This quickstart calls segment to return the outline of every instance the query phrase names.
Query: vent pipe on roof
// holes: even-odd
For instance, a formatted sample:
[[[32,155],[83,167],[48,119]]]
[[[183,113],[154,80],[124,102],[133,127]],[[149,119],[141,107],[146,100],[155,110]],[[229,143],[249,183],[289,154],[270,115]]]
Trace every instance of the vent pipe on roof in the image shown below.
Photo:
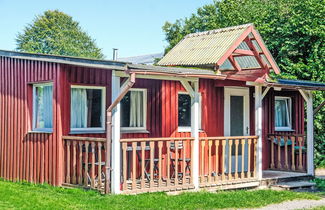
[[[117,60],[118,53],[118,49],[117,48],[113,48],[113,60]]]

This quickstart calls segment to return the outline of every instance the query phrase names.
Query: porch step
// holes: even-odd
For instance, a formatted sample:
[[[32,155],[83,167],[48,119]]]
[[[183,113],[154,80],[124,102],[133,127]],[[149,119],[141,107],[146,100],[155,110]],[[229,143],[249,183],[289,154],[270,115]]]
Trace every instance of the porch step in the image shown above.
[[[303,189],[312,189],[314,188],[316,184],[308,181],[291,181],[287,182],[280,182],[276,184],[270,186],[271,189],[278,190],[286,190]]]

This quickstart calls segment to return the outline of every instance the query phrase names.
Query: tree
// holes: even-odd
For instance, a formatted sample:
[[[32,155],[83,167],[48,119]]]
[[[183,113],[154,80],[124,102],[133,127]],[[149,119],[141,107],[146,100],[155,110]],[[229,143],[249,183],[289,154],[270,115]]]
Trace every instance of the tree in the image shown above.
[[[318,81],[325,82],[325,48],[324,44],[325,36],[325,22],[324,18],[325,14],[324,0],[307,0],[303,1],[299,0],[221,0],[204,6],[198,9],[196,13],[187,18],[178,20],[174,23],[166,22],[163,27],[168,45],[165,50],[166,53],[181,40],[186,34],[196,32],[237,25],[248,23],[253,23],[260,33],[279,66],[282,71],[280,77],[285,78]],[[316,164],[325,166],[325,157],[324,153],[325,149],[325,107],[315,117],[315,130]],[[315,107],[325,100],[325,92],[316,92],[314,95],[315,100],[314,105]]]
[[[100,48],[97,47],[94,40],[85,32],[81,28],[78,22],[74,21],[71,16],[57,10],[52,11],[48,10],[42,15],[36,16],[32,24],[28,24],[23,33],[19,33],[16,39],[18,51],[36,53],[50,54],[57,55],[73,56],[102,59],[104,57]]]

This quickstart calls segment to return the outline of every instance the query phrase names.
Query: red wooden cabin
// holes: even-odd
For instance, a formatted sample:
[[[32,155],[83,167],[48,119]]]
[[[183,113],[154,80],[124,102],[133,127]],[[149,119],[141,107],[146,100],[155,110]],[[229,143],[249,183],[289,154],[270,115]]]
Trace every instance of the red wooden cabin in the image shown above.
[[[278,75],[280,71],[253,24],[239,26],[188,35],[159,62],[159,66],[139,65],[123,62],[4,51],[0,50],[0,176],[13,181],[24,180],[55,185],[83,186],[114,193],[131,193],[187,189],[258,186],[271,170],[278,170],[313,175],[313,121],[312,90],[325,90],[325,85],[308,82],[280,80],[276,82],[269,82],[269,75],[272,70]],[[307,115],[307,128],[303,123]]]

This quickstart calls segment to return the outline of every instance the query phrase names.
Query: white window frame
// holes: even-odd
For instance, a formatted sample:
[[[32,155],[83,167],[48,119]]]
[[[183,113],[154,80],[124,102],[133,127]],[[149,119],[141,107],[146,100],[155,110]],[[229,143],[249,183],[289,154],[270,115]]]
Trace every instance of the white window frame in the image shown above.
[[[275,131],[293,131],[292,126],[292,101],[291,97],[277,96],[275,96],[274,104],[276,100],[288,100],[288,106],[290,107],[287,107],[288,112],[287,113],[288,120],[289,122],[289,126],[280,127],[276,127],[275,124],[275,117],[276,113],[275,108],[274,106],[274,121]]]
[[[101,97],[102,95],[101,108],[101,127],[80,128],[72,128],[71,125],[71,121],[70,124],[70,132],[73,133],[100,133],[105,132],[105,115],[106,97],[106,87],[104,86],[96,86],[78,85],[71,85],[70,90],[70,95],[73,88],[84,89],[94,89],[101,90],[102,92]],[[70,96],[70,121],[71,119],[71,109],[72,99]]]
[[[199,130],[202,130],[202,97],[200,92],[199,94],[199,112],[198,116],[199,122]],[[191,126],[180,126],[176,125],[178,126],[178,132],[191,132]],[[191,95],[187,92],[178,92],[177,99],[178,102],[179,95]],[[191,97],[190,96],[191,100],[191,104],[192,104],[194,99]],[[191,116],[192,114],[192,107],[191,109]],[[177,113],[178,111],[178,105],[177,107]]]
[[[33,84],[33,105],[32,112],[33,110],[32,127],[32,131],[41,132],[53,132],[53,99],[53,83],[51,82],[49,83],[41,83]],[[45,86],[52,86],[52,128],[36,128],[36,100],[37,96],[36,95],[36,88],[39,87],[43,87]]]
[[[130,92],[135,91],[139,91],[143,92],[143,125],[142,127],[121,127],[121,131],[125,133],[130,132],[147,132],[146,128],[147,116],[147,89],[143,88],[132,88],[128,91]],[[122,119],[122,116],[121,117]]]

